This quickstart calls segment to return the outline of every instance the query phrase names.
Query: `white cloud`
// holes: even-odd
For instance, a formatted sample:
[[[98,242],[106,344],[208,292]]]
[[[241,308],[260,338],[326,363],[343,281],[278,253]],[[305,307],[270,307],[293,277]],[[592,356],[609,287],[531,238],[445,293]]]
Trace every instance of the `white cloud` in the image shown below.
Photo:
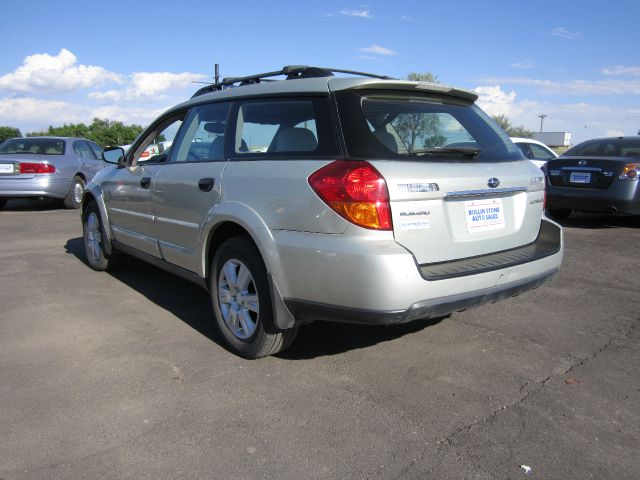
[[[369,47],[360,48],[360,52],[361,51],[368,53],[379,55],[385,55],[389,56],[398,54],[395,51],[384,47],[373,44]]]
[[[516,108],[516,91],[506,92],[498,85],[495,86],[481,86],[474,89],[474,90],[479,96],[477,103],[490,115],[503,115],[510,117],[513,115]]]
[[[556,27],[547,33],[551,36],[556,36],[567,39],[572,40],[577,40],[582,38],[581,32],[574,32],[570,31],[563,27]]]
[[[162,98],[163,93],[172,89],[180,88],[192,85],[193,81],[201,81],[207,78],[205,75],[187,72],[181,73],[159,72],[138,72],[130,75],[124,88],[117,90],[111,90],[104,92],[93,92],[89,95],[91,99],[100,100],[123,101],[156,100]]]
[[[624,80],[607,79],[601,80],[580,80],[558,81],[540,79],[525,77],[488,77],[480,79],[483,83],[493,83],[513,85],[522,85],[536,87],[541,91],[545,93],[550,93],[580,95],[609,95],[632,94],[640,94],[640,79]]]
[[[126,124],[133,123],[146,125],[168,108],[170,105],[158,107],[157,105],[149,108],[138,107],[132,108],[115,105],[97,106],[53,100],[46,100],[29,97],[23,98],[6,98],[0,99],[0,124],[15,126],[19,127],[23,133],[45,129],[50,125],[60,126],[66,123],[90,123],[94,117],[105,119],[121,121]]]
[[[513,68],[522,69],[528,69],[533,67],[534,65],[532,60],[530,59],[526,59],[512,63],[509,65]]]
[[[606,136],[609,137],[617,137],[624,136],[624,132],[623,132],[619,130],[609,130],[606,132]]]
[[[107,83],[119,83],[123,80],[119,74],[108,71],[102,67],[77,64],[77,57],[67,49],[61,49],[59,53],[53,56],[45,53],[27,56],[23,61],[22,65],[13,72],[0,76],[0,90],[4,90],[23,93],[32,92],[60,92],[93,87]]]
[[[618,65],[614,66],[604,67],[600,72],[606,75],[623,75],[636,76],[640,76],[640,66],[631,66]]]
[[[341,15],[348,16],[363,18],[373,18],[369,10],[358,10],[344,9],[339,12]]]
[[[478,104],[490,115],[504,114],[514,125],[522,125],[529,130],[538,131],[540,127],[540,120],[537,116],[543,113],[548,115],[544,122],[544,131],[567,131],[572,132],[572,142],[576,144],[587,139],[608,136],[612,133],[628,135],[636,135],[640,121],[640,108],[620,108],[584,102],[574,103],[556,103],[525,100],[518,100],[516,91],[504,91],[499,85],[478,86],[473,90],[479,94]]]

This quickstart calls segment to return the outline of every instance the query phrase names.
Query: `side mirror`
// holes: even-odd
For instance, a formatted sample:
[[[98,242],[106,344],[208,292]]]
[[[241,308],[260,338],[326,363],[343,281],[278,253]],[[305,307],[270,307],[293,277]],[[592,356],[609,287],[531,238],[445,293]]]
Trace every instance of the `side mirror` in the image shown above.
[[[123,147],[106,147],[102,153],[102,157],[105,162],[113,164],[121,164],[124,158],[125,153]]]

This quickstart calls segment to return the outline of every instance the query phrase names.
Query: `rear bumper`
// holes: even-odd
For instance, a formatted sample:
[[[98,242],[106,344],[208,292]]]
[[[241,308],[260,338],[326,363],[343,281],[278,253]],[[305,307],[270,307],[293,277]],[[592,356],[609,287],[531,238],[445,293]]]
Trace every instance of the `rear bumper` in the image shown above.
[[[516,295],[540,285],[558,270],[562,262],[563,244],[561,229],[558,225],[546,219],[542,221],[557,232],[555,248],[542,257],[533,254],[527,262],[522,263],[516,258],[514,262],[494,268],[481,268],[471,273],[467,267],[457,275],[447,275],[438,279],[426,278],[412,254],[393,240],[393,235],[376,234],[369,237],[350,237],[346,235],[322,235],[300,232],[272,232],[278,250],[277,263],[268,267],[287,307],[298,322],[306,322],[320,319],[360,323],[387,324],[407,322],[415,319],[439,316]]]
[[[15,177],[11,178],[7,177],[0,178],[0,197],[9,198],[40,197],[63,198],[67,195],[70,185],[70,179],[54,174],[43,174],[28,178]]]
[[[507,284],[476,291],[418,302],[412,305],[407,310],[382,311],[348,308],[295,300],[286,300],[285,304],[296,319],[302,322],[317,320],[325,320],[339,322],[376,325],[389,325],[406,323],[415,320],[441,317],[450,314],[512,297],[538,287],[553,277],[558,270],[557,269],[535,277],[521,280]]]
[[[547,186],[547,208],[569,209],[582,212],[593,213],[620,213],[636,215],[640,215],[640,181],[622,181],[617,179],[606,189],[575,188],[551,186]]]

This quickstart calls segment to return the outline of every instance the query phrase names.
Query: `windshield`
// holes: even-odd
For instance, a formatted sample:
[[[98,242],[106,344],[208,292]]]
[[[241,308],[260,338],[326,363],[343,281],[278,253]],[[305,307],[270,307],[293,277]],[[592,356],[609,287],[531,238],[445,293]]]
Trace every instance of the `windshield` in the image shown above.
[[[63,155],[65,152],[65,144],[64,140],[47,138],[20,138],[16,139],[11,139],[4,142],[0,145],[0,154],[19,154],[42,155]]]
[[[342,126],[349,156],[357,158],[400,158],[409,160],[440,161],[474,161],[491,162],[520,160],[524,159],[520,150],[514,146],[505,133],[479,108],[472,103],[445,98],[412,93],[364,92],[347,91],[336,93]]]
[[[640,138],[606,138],[602,139],[591,140],[581,143],[564,153],[563,156],[598,156],[621,157],[629,156],[634,157],[640,156]]]

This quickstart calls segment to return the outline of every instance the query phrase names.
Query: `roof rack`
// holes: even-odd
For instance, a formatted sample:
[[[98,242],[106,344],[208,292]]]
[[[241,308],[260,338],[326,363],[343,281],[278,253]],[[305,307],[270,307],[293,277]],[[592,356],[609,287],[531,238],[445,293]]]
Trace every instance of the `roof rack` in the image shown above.
[[[282,67],[282,70],[251,75],[251,76],[223,78],[220,82],[209,84],[196,91],[192,98],[208,93],[221,90],[226,87],[241,86],[266,82],[275,81],[271,77],[286,75],[286,80],[305,78],[316,78],[332,76],[336,73],[341,73],[360,76],[382,79],[394,79],[392,77],[363,72],[349,70],[298,65],[291,65]]]

